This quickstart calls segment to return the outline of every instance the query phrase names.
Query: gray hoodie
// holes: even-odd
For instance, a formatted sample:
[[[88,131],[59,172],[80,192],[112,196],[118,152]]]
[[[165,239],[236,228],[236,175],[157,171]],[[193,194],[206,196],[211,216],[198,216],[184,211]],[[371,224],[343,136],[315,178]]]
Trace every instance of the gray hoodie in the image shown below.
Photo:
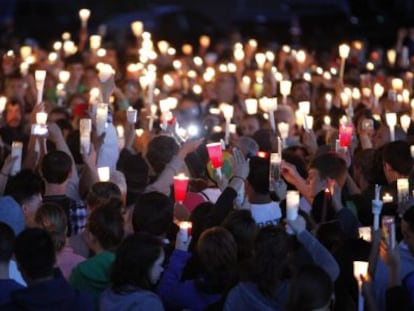
[[[149,310],[154,311],[164,311],[163,305],[159,297],[154,293],[150,291],[144,290],[137,290],[129,292],[122,294],[114,293],[111,289],[107,289],[101,294],[100,301],[100,310],[103,311],[141,311],[145,311]]]

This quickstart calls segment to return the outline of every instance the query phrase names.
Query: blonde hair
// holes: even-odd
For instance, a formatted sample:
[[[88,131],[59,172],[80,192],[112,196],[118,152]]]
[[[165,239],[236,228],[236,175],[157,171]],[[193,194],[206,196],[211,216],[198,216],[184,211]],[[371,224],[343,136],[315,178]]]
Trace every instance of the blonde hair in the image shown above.
[[[57,252],[61,251],[64,247],[66,243],[67,225],[67,217],[62,207],[59,205],[52,203],[43,203],[36,212],[35,217],[35,222],[37,226],[48,231],[51,236],[54,243],[55,249],[56,253]]]

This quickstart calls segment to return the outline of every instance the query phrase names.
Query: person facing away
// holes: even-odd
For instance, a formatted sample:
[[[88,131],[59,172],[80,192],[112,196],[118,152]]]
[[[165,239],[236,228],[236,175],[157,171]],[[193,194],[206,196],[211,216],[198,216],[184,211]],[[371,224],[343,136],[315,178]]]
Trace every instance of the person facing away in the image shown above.
[[[93,310],[93,305],[92,298],[86,294],[74,289],[61,277],[54,277],[54,268],[56,260],[54,246],[52,239],[47,231],[39,228],[27,228],[16,238],[15,251],[15,255],[18,266],[28,286],[27,288],[17,290],[12,293],[11,298],[11,303],[3,307],[2,310],[80,310]]]

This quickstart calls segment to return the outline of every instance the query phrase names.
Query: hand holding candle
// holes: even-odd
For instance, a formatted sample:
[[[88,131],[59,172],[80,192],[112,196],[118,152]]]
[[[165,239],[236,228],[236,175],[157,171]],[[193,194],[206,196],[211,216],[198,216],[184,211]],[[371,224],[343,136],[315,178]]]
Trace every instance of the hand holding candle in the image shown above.
[[[379,219],[382,209],[383,203],[380,199],[380,191],[381,187],[380,186],[376,184],[375,187],[375,197],[373,201],[372,199],[372,213],[374,217],[373,227],[374,231],[378,230],[379,228]]]
[[[43,96],[44,87],[46,76],[46,71],[44,70],[36,70],[35,73],[35,78],[37,93],[37,104],[39,104],[42,102]]]

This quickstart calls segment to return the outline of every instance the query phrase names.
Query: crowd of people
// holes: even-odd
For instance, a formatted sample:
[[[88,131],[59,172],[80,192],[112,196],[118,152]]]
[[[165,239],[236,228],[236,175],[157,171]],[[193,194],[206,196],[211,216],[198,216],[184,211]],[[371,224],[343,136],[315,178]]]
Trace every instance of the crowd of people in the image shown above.
[[[400,29],[395,48],[370,47],[368,42],[356,41],[316,54],[299,46],[261,44],[251,38],[240,38],[235,34],[217,43],[203,35],[198,46],[184,45],[177,50],[164,41],[156,42],[135,23],[133,42],[122,51],[112,50],[104,35],[90,37],[84,24],[76,45],[67,32],[49,51],[33,43],[2,51],[0,78],[1,141],[0,202],[0,310],[315,310],[412,310],[414,306],[414,220],[412,171],[414,151],[412,147],[414,107],[412,62],[413,30]],[[177,199],[174,181],[179,173],[190,178],[184,200]],[[208,143],[221,143],[222,163],[217,167],[207,149]],[[367,271],[357,272],[353,264],[358,261],[369,263]]]

